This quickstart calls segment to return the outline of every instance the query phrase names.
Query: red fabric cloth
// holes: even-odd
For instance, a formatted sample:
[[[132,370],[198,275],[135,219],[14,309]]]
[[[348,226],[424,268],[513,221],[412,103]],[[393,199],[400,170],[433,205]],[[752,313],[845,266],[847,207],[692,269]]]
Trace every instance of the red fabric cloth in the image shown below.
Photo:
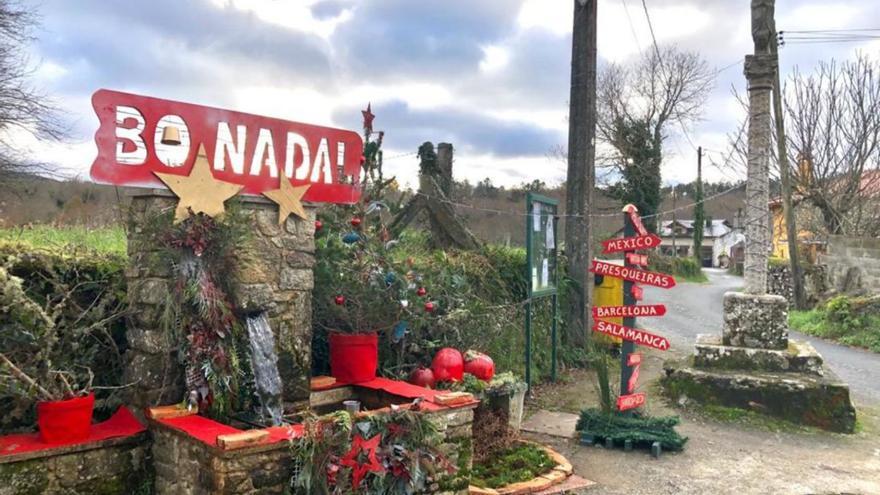
[[[109,419],[101,423],[92,425],[88,438],[80,441],[65,443],[44,443],[40,438],[39,433],[13,434],[0,437],[0,456],[55,449],[62,446],[81,445],[93,443],[112,438],[132,436],[144,431],[145,428],[124,405]]]
[[[185,433],[190,436],[202,442],[212,446],[217,446],[217,436],[241,432],[244,431],[198,415],[191,415],[182,417],[163,419],[160,422]],[[269,438],[261,444],[273,444],[302,436],[304,426],[297,424],[289,426],[270,427],[265,429],[269,434]]]

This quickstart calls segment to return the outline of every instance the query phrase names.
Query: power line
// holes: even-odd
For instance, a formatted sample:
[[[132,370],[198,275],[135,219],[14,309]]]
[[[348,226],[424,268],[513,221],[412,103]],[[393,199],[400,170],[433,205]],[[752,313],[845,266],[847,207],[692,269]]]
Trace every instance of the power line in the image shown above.
[[[632,34],[640,53],[641,53],[641,45],[639,40],[627,5],[626,0],[621,0],[630,28]]]
[[[653,44],[659,62],[662,69],[662,60],[661,55],[656,39],[654,31],[652,22],[650,16],[649,11],[646,4],[646,0],[642,0],[643,7],[647,21]]]

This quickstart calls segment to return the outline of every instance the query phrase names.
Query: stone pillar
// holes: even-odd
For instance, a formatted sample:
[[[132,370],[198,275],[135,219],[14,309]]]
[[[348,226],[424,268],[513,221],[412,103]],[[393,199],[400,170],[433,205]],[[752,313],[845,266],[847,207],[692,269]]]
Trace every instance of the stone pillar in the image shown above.
[[[306,206],[307,221],[291,215],[283,225],[279,225],[277,205],[263,198],[246,196],[240,199],[242,207],[251,219],[253,225],[248,242],[237,250],[238,278],[232,298],[238,315],[266,311],[274,334],[279,372],[284,386],[283,397],[285,402],[298,408],[307,406],[310,391],[311,325],[311,293],[314,283],[312,270],[314,263],[314,208]],[[183,399],[184,390],[183,375],[177,342],[169,342],[162,329],[161,317],[171,291],[174,276],[170,260],[161,258],[159,240],[150,237],[142,227],[162,212],[175,208],[177,199],[165,190],[153,190],[138,193],[133,197],[128,232],[129,265],[126,272],[130,310],[127,333],[130,349],[127,355],[126,383],[134,383],[128,402],[138,407],[179,402]]]
[[[770,247],[769,238],[770,231],[769,216],[769,167],[771,148],[771,96],[775,71],[775,57],[764,53],[745,56],[745,73],[748,83],[749,101],[748,151],[744,278],[745,276],[745,292],[752,294],[765,294],[767,285],[767,267]]]

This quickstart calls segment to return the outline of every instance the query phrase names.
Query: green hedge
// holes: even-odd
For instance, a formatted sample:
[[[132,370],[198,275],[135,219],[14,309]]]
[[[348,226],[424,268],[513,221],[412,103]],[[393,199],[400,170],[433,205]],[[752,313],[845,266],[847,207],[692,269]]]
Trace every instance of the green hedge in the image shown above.
[[[792,310],[789,315],[790,324],[792,328],[807,334],[829,339],[845,344],[869,349],[875,352],[880,352],[880,296],[868,297],[851,297],[843,295],[831,299],[821,306],[813,310],[807,311],[800,311]]]
[[[697,282],[704,282],[708,280],[702,272],[701,266],[694,257],[677,257],[667,256],[652,252],[649,256],[649,270],[668,274],[688,281]]]
[[[62,369],[73,369],[77,365],[88,366],[95,374],[94,386],[121,386],[122,356],[126,349],[124,320],[120,318],[106,326],[100,325],[100,321],[124,308],[126,292],[124,274],[126,259],[124,255],[68,246],[62,249],[39,249],[28,243],[0,241],[0,262],[6,265],[10,274],[22,279],[26,295],[43,308],[56,307],[55,321],[59,328],[84,328],[95,324],[104,330],[83,341],[65,343],[65,350],[55,363]],[[34,422],[33,401],[16,398],[0,387],[0,431],[7,432],[19,429],[32,429]],[[96,415],[99,419],[109,416],[120,404],[120,389],[96,391]],[[5,321],[0,317],[0,332]]]

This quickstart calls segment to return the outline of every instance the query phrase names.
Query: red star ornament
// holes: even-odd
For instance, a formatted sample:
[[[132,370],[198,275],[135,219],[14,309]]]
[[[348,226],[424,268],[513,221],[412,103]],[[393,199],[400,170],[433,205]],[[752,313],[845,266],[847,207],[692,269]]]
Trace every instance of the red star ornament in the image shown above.
[[[363,124],[364,130],[368,133],[372,133],[373,129],[373,121],[375,117],[371,110],[371,105],[369,102],[366,110],[362,110],[363,120]]]
[[[342,459],[339,463],[352,468],[352,486],[355,490],[359,489],[361,481],[370,472],[381,472],[383,468],[382,464],[377,461],[376,453],[382,436],[378,434],[366,441],[360,434],[356,434],[353,440],[351,449]],[[367,464],[361,464],[358,460],[359,455],[362,451],[367,453]]]

